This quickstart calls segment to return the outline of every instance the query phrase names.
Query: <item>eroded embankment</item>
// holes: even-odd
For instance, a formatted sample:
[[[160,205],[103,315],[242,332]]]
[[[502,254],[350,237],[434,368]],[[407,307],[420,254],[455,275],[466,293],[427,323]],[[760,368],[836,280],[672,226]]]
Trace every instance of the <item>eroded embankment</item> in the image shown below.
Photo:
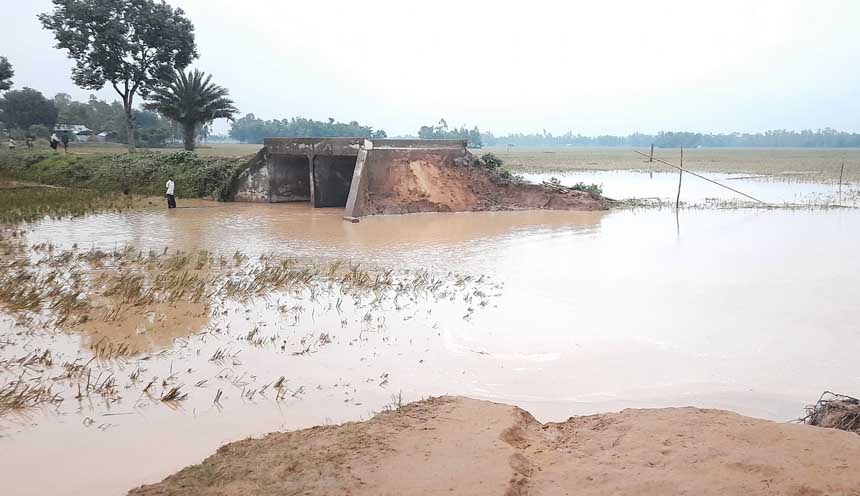
[[[376,416],[368,421],[279,433],[225,445],[201,464],[189,467],[156,484],[132,490],[131,495],[214,495],[347,494],[360,495],[397,494],[544,495],[565,494],[661,496],[680,494],[717,495],[734,494],[757,495],[857,495],[860,488],[860,436],[848,432],[752,419],[728,411],[687,408],[640,410],[572,418],[564,422],[541,424],[525,411],[512,406],[456,397],[442,397],[414,403]]]
[[[488,167],[469,153],[462,157],[454,157],[450,154],[415,150],[373,150],[373,155],[369,155],[362,187],[356,209],[362,215],[413,213],[547,209],[560,210],[604,210],[609,208],[609,202],[604,198],[584,192],[529,183]]]

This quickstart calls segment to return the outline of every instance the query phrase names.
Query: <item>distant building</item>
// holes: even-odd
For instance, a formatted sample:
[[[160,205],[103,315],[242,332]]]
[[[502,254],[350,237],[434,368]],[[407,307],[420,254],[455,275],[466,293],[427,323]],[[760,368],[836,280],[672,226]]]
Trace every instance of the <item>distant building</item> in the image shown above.
[[[89,140],[101,143],[111,141],[115,141],[117,137],[117,133],[112,131],[104,131],[93,136]]]
[[[83,125],[74,125],[58,124],[52,131],[59,136],[63,134],[68,134],[70,138],[80,142],[87,142],[92,140],[96,133]]]

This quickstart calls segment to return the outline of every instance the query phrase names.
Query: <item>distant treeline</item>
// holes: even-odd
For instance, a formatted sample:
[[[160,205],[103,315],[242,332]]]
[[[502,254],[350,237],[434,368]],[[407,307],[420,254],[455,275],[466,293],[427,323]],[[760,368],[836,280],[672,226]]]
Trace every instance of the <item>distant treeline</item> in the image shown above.
[[[299,117],[280,120],[263,120],[258,118],[253,114],[248,114],[232,123],[229,137],[245,143],[262,143],[264,138],[271,137],[349,137],[382,138],[388,137],[384,130],[375,130],[371,127],[362,125],[355,121],[347,123],[337,122],[330,117],[327,122]]]
[[[483,133],[481,137],[485,146],[504,146],[508,145],[529,147],[588,146],[604,147],[623,146],[649,146],[653,143],[657,147],[665,148],[722,147],[860,147],[860,134],[837,131],[829,128],[824,129],[796,131],[776,130],[759,133],[708,134],[685,132],[661,132],[656,135],[636,133],[626,136],[615,136],[607,135],[592,137],[569,133],[556,136],[550,133],[534,134],[516,133],[497,137],[490,133]]]
[[[470,148],[481,148],[483,145],[482,135],[476,125],[471,131],[464,126],[456,128],[449,129],[448,125],[445,119],[441,119],[436,126],[421,126],[418,132],[419,139],[462,139],[467,141]]]
[[[775,130],[759,133],[708,134],[687,132],[661,132],[655,135],[651,134],[636,133],[625,136],[602,135],[598,136],[586,136],[569,132],[560,136],[546,132],[530,134],[519,133],[497,136],[489,132],[481,132],[476,125],[471,130],[464,125],[450,128],[444,118],[435,125],[424,125],[419,128],[417,136],[422,139],[466,139],[470,148],[480,148],[484,146],[557,147],[569,146],[598,147],[646,147],[652,144],[659,148],[732,147],[835,147],[860,147],[860,134],[839,131],[829,128],[799,131]],[[265,137],[351,137],[384,138],[388,135],[382,130],[375,130],[370,126],[362,125],[355,121],[343,123],[330,118],[327,122],[299,117],[284,119],[263,120],[249,114],[233,123],[229,134],[232,139],[247,143],[261,143]]]

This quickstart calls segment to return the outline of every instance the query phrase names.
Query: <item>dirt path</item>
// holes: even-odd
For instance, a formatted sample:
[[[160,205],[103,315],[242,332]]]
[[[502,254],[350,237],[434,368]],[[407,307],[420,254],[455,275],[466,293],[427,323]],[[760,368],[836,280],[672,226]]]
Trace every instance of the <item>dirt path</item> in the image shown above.
[[[290,495],[294,494],[373,495],[429,494],[486,495],[683,495],[829,495],[860,496],[860,436],[842,431],[753,419],[724,411],[689,408],[634,410],[570,419],[566,422],[542,424],[517,407],[463,398],[443,397],[410,404],[395,412],[385,412],[368,421],[270,435],[229,444],[199,465],[188,467],[157,484],[132,490],[130,495]]]

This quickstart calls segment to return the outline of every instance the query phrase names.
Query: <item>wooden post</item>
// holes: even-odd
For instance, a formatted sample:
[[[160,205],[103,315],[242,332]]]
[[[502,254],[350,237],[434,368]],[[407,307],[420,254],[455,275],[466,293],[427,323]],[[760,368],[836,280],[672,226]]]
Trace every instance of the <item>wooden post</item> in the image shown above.
[[[681,153],[679,173],[679,178],[678,189],[676,199],[676,210],[679,209],[680,194],[681,190],[683,171],[683,147],[681,147]]]
[[[654,145],[652,142],[651,147],[651,149],[649,157],[649,164],[652,164],[654,160]],[[649,169],[649,178],[653,180],[653,169]]]
[[[839,180],[838,186],[839,190],[838,196],[839,194],[839,201],[841,204],[841,198],[842,184],[844,168],[844,159],[841,164]]]
[[[679,166],[658,158],[654,158],[655,162],[663,164],[696,177],[731,191],[747,198],[768,207],[772,207],[765,202],[740,191],[725,185],[721,183],[695,172],[687,170]],[[633,151],[639,155],[644,157],[648,157],[648,154],[634,149]]]

